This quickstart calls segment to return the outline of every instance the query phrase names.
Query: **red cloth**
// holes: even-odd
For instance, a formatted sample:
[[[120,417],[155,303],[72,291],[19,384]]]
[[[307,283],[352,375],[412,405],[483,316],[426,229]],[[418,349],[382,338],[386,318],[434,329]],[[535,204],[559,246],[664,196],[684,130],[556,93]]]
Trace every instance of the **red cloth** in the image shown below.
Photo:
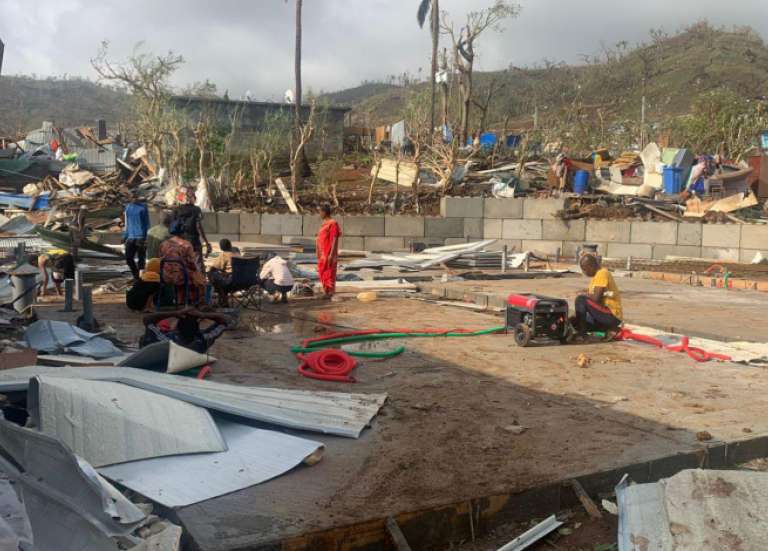
[[[332,295],[335,291],[337,267],[338,241],[341,235],[341,231],[337,222],[333,219],[329,219],[324,221],[319,230],[317,236],[316,241],[318,260],[318,274],[322,285],[326,294]],[[332,250],[335,241],[336,245],[336,250]],[[330,256],[333,256],[333,260],[329,261]]]

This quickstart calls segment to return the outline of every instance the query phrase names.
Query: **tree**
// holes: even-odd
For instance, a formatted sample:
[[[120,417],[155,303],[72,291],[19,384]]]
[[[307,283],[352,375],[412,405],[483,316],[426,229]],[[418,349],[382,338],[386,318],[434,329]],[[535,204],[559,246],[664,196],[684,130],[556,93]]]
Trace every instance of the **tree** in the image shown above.
[[[304,126],[312,126],[312,121],[302,122],[301,116],[302,94],[302,18],[303,0],[295,0],[295,41],[294,64],[295,87],[294,94],[294,114],[293,147],[291,155],[291,187],[293,198],[297,200],[298,177],[308,171],[308,165],[305,148],[308,140],[304,139],[308,133],[310,137],[314,130],[305,133]]]
[[[517,16],[520,9],[518,5],[504,0],[495,0],[494,4],[490,7],[475,11],[470,11],[466,17],[466,25],[457,31],[447,12],[443,11],[441,26],[444,32],[451,38],[453,49],[453,60],[455,69],[459,74],[459,90],[461,102],[460,143],[465,143],[468,138],[470,109],[472,104],[473,84],[473,73],[475,57],[475,42],[483,32],[489,29],[500,31],[500,23],[503,19]]]
[[[430,15],[430,28],[432,43],[431,74],[431,107],[430,112],[431,128],[433,132],[435,126],[436,92],[436,79],[438,60],[438,52],[440,28],[439,16],[440,12],[439,7],[439,0],[421,0],[417,14],[417,19],[420,27],[423,28],[428,12]]]

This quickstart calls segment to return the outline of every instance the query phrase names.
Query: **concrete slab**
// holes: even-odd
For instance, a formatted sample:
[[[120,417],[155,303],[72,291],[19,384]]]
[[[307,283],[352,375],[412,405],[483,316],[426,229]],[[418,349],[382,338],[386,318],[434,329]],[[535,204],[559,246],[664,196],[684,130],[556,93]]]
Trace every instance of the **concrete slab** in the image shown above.
[[[556,219],[556,212],[564,209],[565,199],[546,199],[526,198],[524,201],[523,218],[528,219],[547,219],[549,220]]]
[[[663,260],[668,256],[688,257],[695,258],[701,257],[701,247],[697,246],[671,245],[657,245],[653,247],[653,258]]]
[[[372,237],[364,237],[364,250],[372,252],[390,252],[407,250],[405,243],[405,239],[401,237]]]
[[[720,247],[701,247],[701,257],[709,259],[717,260],[738,262],[740,258],[740,249],[736,248]]]
[[[702,224],[702,246],[706,248],[723,248],[736,249],[740,248],[741,224]]]
[[[473,240],[479,240],[483,239],[484,231],[484,220],[481,218],[464,218],[464,237],[469,238]]]
[[[502,238],[506,239],[535,240],[543,239],[542,220],[504,220],[502,228]]]
[[[344,234],[352,236],[384,236],[385,232],[385,220],[384,216],[343,216],[344,225],[342,229]]]
[[[625,258],[629,257],[638,258],[652,258],[652,246],[644,244],[630,244],[609,242],[608,245],[606,256],[610,258]]]
[[[627,221],[588,220],[586,227],[586,242],[609,242],[630,243],[631,223]]]
[[[678,224],[677,243],[679,245],[701,246],[702,242],[703,224],[696,222],[682,222]]]
[[[502,237],[502,230],[503,220],[499,219],[490,219],[486,218],[484,221],[484,228],[483,235],[484,239],[498,239]]]
[[[678,224],[675,222],[631,222],[631,243],[673,245],[677,244],[677,228]]]
[[[303,221],[301,215],[285,214],[273,214],[265,213],[261,215],[261,234],[268,235],[302,235],[302,227]]]
[[[543,220],[543,239],[547,240],[572,241],[584,241],[586,233],[586,220],[571,220],[567,221],[559,220]]]
[[[558,254],[562,254],[562,241],[542,240],[522,240],[522,249],[526,251],[531,251],[540,255],[553,256]]]
[[[261,215],[258,213],[241,212],[239,220],[239,234],[259,234],[261,231]]]
[[[202,227],[207,236],[209,234],[214,234],[218,233],[217,214],[216,212],[204,212],[203,214]]]
[[[449,218],[467,217],[472,218],[483,218],[483,197],[450,197],[446,196],[441,198],[440,205],[440,213],[442,217]]]
[[[240,234],[240,213],[218,212],[217,215],[217,233],[229,236],[235,236]]]
[[[524,203],[525,199],[513,199],[485,198],[484,203],[484,217],[487,219],[514,219],[523,217]]]
[[[439,237],[443,238],[460,237],[464,236],[464,218],[445,218],[429,217],[425,219],[425,237]]]
[[[425,234],[425,226],[424,217],[418,216],[393,216],[387,215],[385,218],[385,236],[390,237],[423,237]]]
[[[741,236],[740,247],[747,249],[768,249],[768,226],[764,225],[750,224],[743,224],[741,227]]]

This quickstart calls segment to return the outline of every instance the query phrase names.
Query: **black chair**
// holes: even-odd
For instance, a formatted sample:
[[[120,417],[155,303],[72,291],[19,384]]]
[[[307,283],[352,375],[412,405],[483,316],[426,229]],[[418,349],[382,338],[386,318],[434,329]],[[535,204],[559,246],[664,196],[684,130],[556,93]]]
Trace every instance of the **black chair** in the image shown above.
[[[232,267],[232,274],[230,284],[221,287],[222,290],[228,293],[241,308],[255,307],[257,309],[261,307],[261,297],[262,295],[261,282],[259,277],[261,258],[232,257],[231,261]]]

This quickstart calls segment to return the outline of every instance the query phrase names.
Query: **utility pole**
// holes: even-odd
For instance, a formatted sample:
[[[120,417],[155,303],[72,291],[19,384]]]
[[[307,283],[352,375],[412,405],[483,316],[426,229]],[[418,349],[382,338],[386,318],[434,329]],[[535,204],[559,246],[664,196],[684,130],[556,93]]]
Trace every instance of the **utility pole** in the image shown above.
[[[2,75],[3,56],[4,52],[4,44],[2,40],[0,38],[0,75]]]

